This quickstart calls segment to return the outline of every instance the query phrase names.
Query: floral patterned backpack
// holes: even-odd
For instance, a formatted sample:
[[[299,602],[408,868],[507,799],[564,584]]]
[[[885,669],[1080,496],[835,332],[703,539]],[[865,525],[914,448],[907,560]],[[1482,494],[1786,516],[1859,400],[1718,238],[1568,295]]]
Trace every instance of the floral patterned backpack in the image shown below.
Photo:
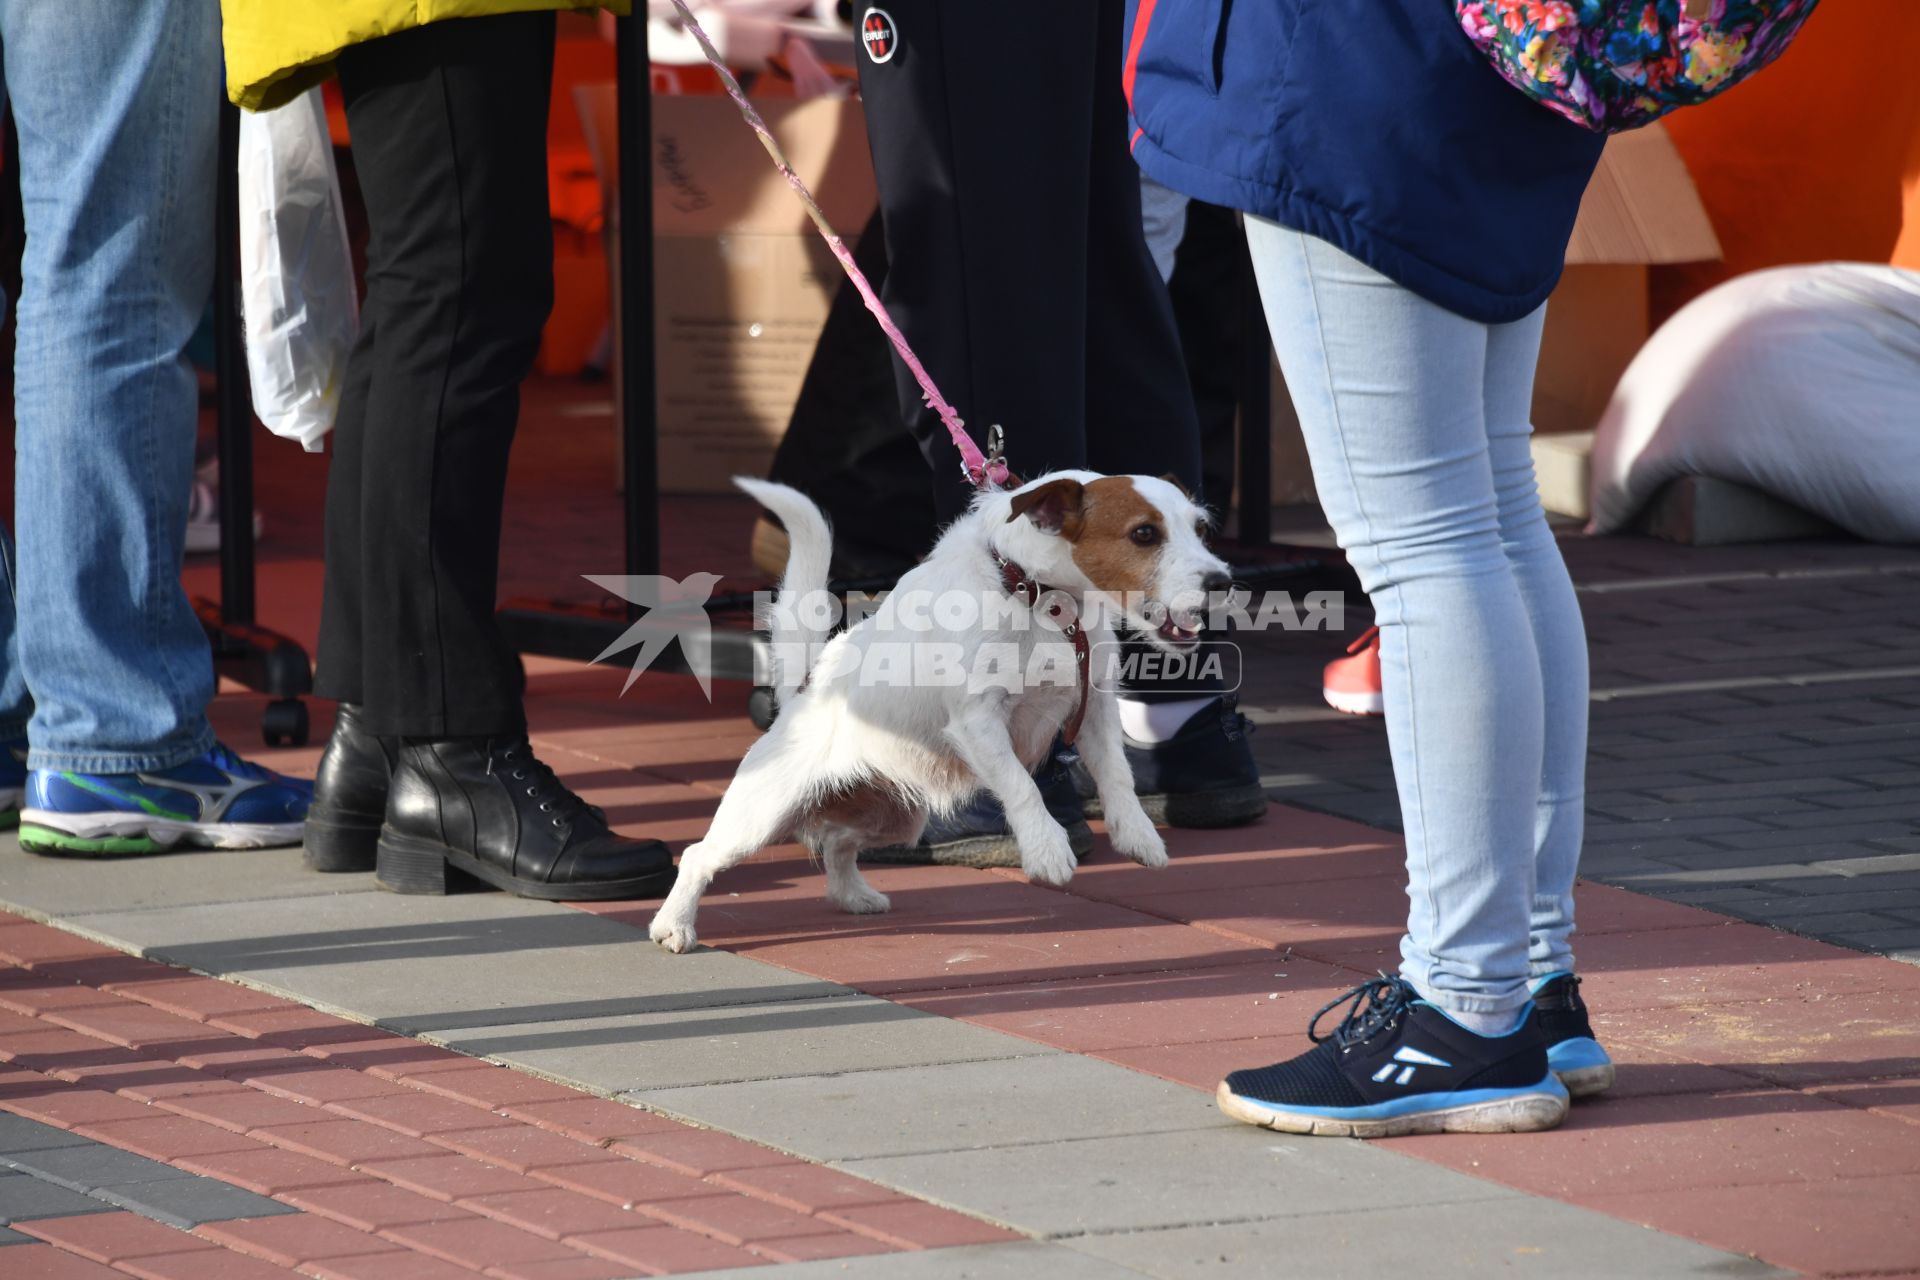
[[[1679,107],[1696,104],[1734,85],[1779,57],[1813,10],[1818,0],[1454,0],[1463,29],[1507,81],[1546,106],[1593,132],[1617,132],[1642,126]]]

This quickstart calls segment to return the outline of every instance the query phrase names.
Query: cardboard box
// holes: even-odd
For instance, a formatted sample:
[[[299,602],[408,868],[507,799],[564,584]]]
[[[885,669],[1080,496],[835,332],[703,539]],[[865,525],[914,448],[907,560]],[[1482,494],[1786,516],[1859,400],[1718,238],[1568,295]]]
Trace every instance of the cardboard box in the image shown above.
[[[666,493],[726,493],[734,474],[764,475],[783,432],[842,273],[798,199],[728,97],[656,95],[653,101],[654,275],[660,487]],[[842,236],[858,236],[877,201],[860,104],[843,98],[755,103],[793,165]],[[617,191],[614,96],[610,85],[583,88],[578,97],[606,192]],[[609,223],[617,225],[618,212],[609,203]]]
[[[1648,265],[1719,258],[1721,248],[1682,158],[1663,128],[1658,124],[1611,137],[1582,203],[1568,249],[1566,270],[1548,305],[1532,413],[1537,434],[1536,461],[1548,510],[1585,517],[1586,446],[1575,443],[1552,449],[1539,436],[1592,431],[1623,372],[1649,336]],[[1298,424],[1276,364],[1273,376],[1272,491],[1276,505],[1313,502],[1315,495]]]
[[[1659,124],[1611,136],[1584,198],[1569,246],[1564,277],[1549,301],[1533,405],[1533,423],[1539,433],[1590,431],[1596,424],[1620,377],[1649,335],[1648,265],[1720,258],[1722,250],[1682,158],[1663,128]]]

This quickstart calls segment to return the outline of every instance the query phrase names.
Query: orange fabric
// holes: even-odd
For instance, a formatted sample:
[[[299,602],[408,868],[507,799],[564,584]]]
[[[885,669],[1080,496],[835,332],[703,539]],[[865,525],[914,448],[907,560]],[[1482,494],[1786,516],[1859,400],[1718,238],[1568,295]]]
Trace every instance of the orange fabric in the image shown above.
[[[1910,141],[1904,174],[1904,213],[1902,233],[1895,246],[1891,261],[1899,266],[1920,270],[1920,126],[1910,130]]]
[[[1896,50],[1920,49],[1920,5],[1910,0],[1823,0],[1795,43],[1774,66],[1703,106],[1673,113],[1664,122],[1691,171],[1726,253],[1724,262],[1655,268],[1652,273],[1653,317],[1656,323],[1714,284],[1742,273],[1780,264],[1842,259],[1920,266],[1920,78],[1899,71]]]

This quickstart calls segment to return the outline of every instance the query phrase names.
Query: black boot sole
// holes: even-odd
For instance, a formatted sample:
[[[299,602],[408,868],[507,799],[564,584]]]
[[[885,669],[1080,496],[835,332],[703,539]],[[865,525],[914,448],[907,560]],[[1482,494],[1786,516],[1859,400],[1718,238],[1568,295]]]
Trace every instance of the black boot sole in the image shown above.
[[[349,816],[316,815],[310,811],[306,820],[303,842],[303,863],[307,870],[327,874],[364,872],[375,870],[377,857],[376,849],[382,825],[381,819]]]
[[[1022,866],[1019,847],[1010,833],[995,833],[932,845],[898,845],[863,851],[859,859],[876,864],[905,865],[944,865],[980,868]],[[1070,848],[1078,861],[1084,859],[1095,841],[1091,830],[1084,821],[1066,825]]]
[[[1244,786],[1192,792],[1143,794],[1138,797],[1145,812],[1155,824],[1187,829],[1215,829],[1251,824],[1265,815],[1270,801],[1258,783]],[[1102,817],[1103,808],[1095,796],[1083,798],[1083,804],[1088,817]]]
[[[625,880],[558,885],[524,879],[501,871],[438,841],[404,834],[383,826],[377,841],[377,881],[383,888],[401,894],[440,895],[492,887],[521,897],[545,901],[599,901],[664,897],[674,884],[676,871],[671,865],[657,872]]]

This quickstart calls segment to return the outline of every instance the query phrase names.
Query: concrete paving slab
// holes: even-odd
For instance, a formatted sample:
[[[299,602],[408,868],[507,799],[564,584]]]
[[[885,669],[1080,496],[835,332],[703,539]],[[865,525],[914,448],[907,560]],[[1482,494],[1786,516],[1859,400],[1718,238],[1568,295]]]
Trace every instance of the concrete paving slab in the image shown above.
[[[947,1064],[735,1084],[635,1092],[627,1097],[666,1112],[823,1162],[1191,1129],[1218,1117],[1206,1095],[1109,1064],[1068,1054],[1044,1054],[1020,1059]]]
[[[1474,1205],[1476,1214],[1491,1200],[1523,1198],[1494,1185],[1358,1143],[1281,1137],[1224,1122],[1184,1131],[846,1161],[841,1166],[849,1172],[937,1202],[966,1205],[969,1211],[1031,1234],[1057,1236],[1254,1220],[1271,1217],[1387,1210],[1423,1205]]]
[[[88,1141],[82,1144],[35,1151],[8,1151],[0,1148],[0,1161],[21,1171],[85,1192],[102,1185],[141,1182],[186,1176],[169,1165],[104,1143]]]
[[[0,1111],[0,1156],[56,1148],[94,1145],[91,1139],[20,1116]]]
[[[343,1010],[411,1035],[509,1023],[657,1012],[837,995],[845,989],[716,951],[669,956],[631,928],[564,907],[494,894],[431,897],[367,893],[79,915],[61,923],[161,961],[250,982],[324,1009]]]
[[[68,1188],[19,1172],[0,1173],[0,1226],[33,1219],[110,1212],[113,1206]]]
[[[1571,1280],[1776,1277],[1792,1274],[1758,1262],[1565,1205],[1514,1198],[1463,1205],[1396,1208],[1389,1228],[1371,1211],[1089,1236],[1063,1242],[1077,1251],[1120,1263],[1159,1280],[1265,1280],[1277,1274],[1311,1276],[1324,1280],[1374,1280],[1379,1276],[1416,1275],[1423,1280],[1479,1280],[1491,1274]]]
[[[185,1175],[167,1179],[106,1185],[95,1189],[93,1195],[110,1205],[120,1207],[187,1231],[204,1223],[290,1214],[300,1212],[293,1207],[212,1177]]]
[[[1018,1242],[833,1259],[781,1266],[776,1273],[781,1280],[1030,1280],[1039,1275],[1051,1280],[1138,1280],[1142,1272],[1050,1243]],[[698,1272],[683,1276],[681,1280],[767,1280],[769,1269],[758,1266]]]
[[[0,835],[0,901],[30,914],[53,917],[98,910],[109,902],[116,911],[307,896],[320,897],[374,889],[373,873],[317,876],[302,869],[300,848],[231,851],[191,850],[160,857],[119,859],[109,865],[29,855],[20,851],[15,833]]]
[[[576,1019],[482,1028],[434,1038],[461,1052],[490,1058],[598,1091],[616,1093],[1020,1057],[1056,1052],[1028,1041],[870,997],[852,994],[824,1000],[797,1000],[597,1019]]]
[[[8,1228],[0,1227],[0,1247],[9,1245],[39,1243],[38,1238]]]

